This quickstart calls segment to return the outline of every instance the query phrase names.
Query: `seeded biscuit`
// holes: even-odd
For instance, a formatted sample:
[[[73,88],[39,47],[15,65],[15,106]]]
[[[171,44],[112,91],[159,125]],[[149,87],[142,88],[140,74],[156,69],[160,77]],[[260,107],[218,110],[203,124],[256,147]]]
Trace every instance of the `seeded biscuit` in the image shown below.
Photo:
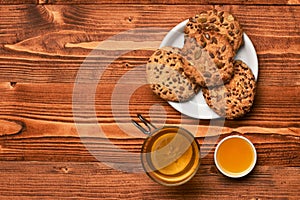
[[[248,112],[249,112],[254,100],[255,92],[256,88],[256,84],[254,76],[250,68],[246,64],[241,61],[237,60],[238,61],[234,61],[234,69],[235,69],[233,78],[227,83],[223,86],[216,87],[210,88],[204,88],[202,89],[204,97],[208,105],[219,115],[224,117],[228,119],[235,119],[244,116]]]
[[[212,32],[206,32],[201,34],[196,35],[192,38],[185,36],[183,49],[181,49],[174,47],[164,47],[175,53],[181,55],[191,63],[195,68],[199,74],[194,73],[192,78],[194,78],[196,83],[203,87],[209,87],[223,84],[227,82],[231,79],[234,70],[232,60],[233,62],[234,53],[231,46],[227,40],[226,37],[218,33]]]
[[[224,37],[216,33],[206,33],[203,35],[198,35],[194,38],[185,37],[185,42],[184,46],[181,51],[181,53],[187,60],[193,64],[193,65],[202,76],[204,81],[204,82],[197,83],[204,87],[209,87],[223,84],[229,81],[233,74],[233,63],[232,65],[233,56],[232,49]]]
[[[176,54],[169,50],[160,49],[155,51],[148,61],[146,68],[147,80],[152,90],[155,94],[159,96],[163,99],[168,101],[183,102],[188,100],[194,96],[200,90],[200,86],[193,81],[195,80],[188,77],[196,73],[197,73],[193,66],[185,59],[180,55]]]
[[[186,25],[184,32],[191,37],[194,37],[194,35],[204,32],[209,31],[214,31],[224,35],[228,38],[230,45],[232,45],[234,51],[236,52],[243,43],[243,31],[240,24],[234,16],[228,12],[224,11],[218,11],[214,9],[208,11],[204,11],[197,15],[193,17],[191,17]]]
[[[190,38],[186,37],[184,50],[185,49],[188,51],[195,42],[203,49],[203,57],[210,62],[204,63],[202,59],[194,61],[194,64],[198,70],[202,73],[203,77],[205,77],[206,86],[211,87],[209,86],[214,86],[224,84],[230,80],[234,72],[233,61],[235,54],[232,49],[232,47],[229,43],[225,36],[215,32],[203,32],[205,33],[195,35],[194,38]]]
[[[207,63],[210,61],[210,63],[212,62],[210,58],[204,59],[204,57],[206,56],[202,55],[202,51],[204,55],[205,54],[204,50],[200,48],[196,41],[191,44],[190,42],[185,42],[185,46],[182,49],[174,47],[163,47],[163,49],[171,50],[172,52],[180,55],[190,63],[189,65],[193,66],[194,70],[198,72],[196,73],[189,73],[188,76],[191,80],[197,84],[202,87],[205,87],[206,85],[205,78],[202,73],[201,69],[198,69],[195,64],[197,63],[197,61],[201,63],[201,67],[202,65],[202,63],[208,65]]]

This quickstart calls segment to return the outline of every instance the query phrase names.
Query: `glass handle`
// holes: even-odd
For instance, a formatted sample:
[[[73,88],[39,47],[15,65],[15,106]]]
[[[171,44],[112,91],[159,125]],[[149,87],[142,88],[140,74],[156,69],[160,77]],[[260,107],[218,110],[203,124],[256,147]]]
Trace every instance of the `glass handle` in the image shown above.
[[[143,121],[143,125],[144,124],[146,128],[145,128],[138,123],[137,121],[133,120],[132,121],[132,122],[139,130],[145,134],[149,135],[151,134],[151,130],[152,128],[157,129],[156,126],[155,126],[141,115],[142,114],[137,114],[137,116],[142,123]]]

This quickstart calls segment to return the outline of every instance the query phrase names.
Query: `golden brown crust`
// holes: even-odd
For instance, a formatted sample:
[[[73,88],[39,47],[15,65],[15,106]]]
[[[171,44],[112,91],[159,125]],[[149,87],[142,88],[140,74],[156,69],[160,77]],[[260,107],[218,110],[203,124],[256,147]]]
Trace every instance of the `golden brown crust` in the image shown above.
[[[193,81],[195,79],[188,78],[198,72],[191,66],[189,62],[180,55],[176,54],[169,50],[160,49],[155,51],[148,61],[146,68],[147,76],[147,80],[151,88],[155,94],[168,101],[172,101],[181,102],[186,101],[193,97],[198,92],[200,88],[198,84]]]
[[[181,52],[182,55],[188,59],[202,76],[204,80],[204,85],[201,81],[197,83],[204,87],[209,87],[218,85],[222,85],[230,80],[233,74],[233,63],[234,53],[231,46],[227,40],[224,36],[214,32],[206,32],[202,34],[198,34],[193,38],[185,37],[185,44]]]
[[[256,84],[254,76],[250,68],[246,64],[238,60],[234,62],[235,71],[233,78],[227,83],[223,86],[216,87],[212,88],[203,88],[203,94],[206,101],[209,106],[219,115],[224,117],[228,119],[235,119],[243,116],[250,111],[253,104],[255,93],[256,88]]]
[[[243,43],[243,31],[241,26],[234,16],[230,13],[225,11],[218,11],[214,9],[215,10],[204,11],[199,14],[195,16],[190,18],[186,26],[184,32],[190,37],[194,37],[196,33],[197,34],[208,31],[214,31],[226,36],[228,39],[230,44],[233,48],[234,51],[237,52],[239,48]]]

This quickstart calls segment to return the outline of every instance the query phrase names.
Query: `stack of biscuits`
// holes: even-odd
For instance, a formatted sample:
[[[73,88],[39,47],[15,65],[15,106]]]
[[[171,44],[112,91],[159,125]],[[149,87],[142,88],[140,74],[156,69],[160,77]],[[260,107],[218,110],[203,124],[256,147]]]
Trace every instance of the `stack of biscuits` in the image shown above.
[[[188,20],[184,30],[184,48],[166,47],[156,50],[149,59],[146,67],[147,75],[147,79],[153,92],[164,100],[168,101],[183,102],[188,101],[202,89],[203,95],[209,107],[219,115],[228,119],[235,119],[243,116],[249,112],[254,100],[256,84],[254,76],[251,70],[245,63],[240,60],[233,60],[236,54],[243,42],[243,32],[239,23],[233,15],[225,11],[219,11],[215,10],[204,11]]]

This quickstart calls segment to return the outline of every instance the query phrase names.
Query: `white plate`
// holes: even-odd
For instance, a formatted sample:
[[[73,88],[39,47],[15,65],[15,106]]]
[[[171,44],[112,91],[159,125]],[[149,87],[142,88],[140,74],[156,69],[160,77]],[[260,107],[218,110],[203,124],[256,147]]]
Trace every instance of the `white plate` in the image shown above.
[[[189,101],[181,103],[172,102],[168,102],[172,107],[183,114],[194,118],[201,119],[211,119],[220,118],[219,114],[218,116],[213,110],[212,111],[206,103],[201,90],[198,94]],[[248,36],[244,32],[243,37],[244,41],[244,45],[240,48],[235,58],[236,59],[241,60],[247,64],[251,69],[255,77],[256,81],[258,77],[258,60],[256,52],[254,47],[251,41]],[[186,24],[188,21],[187,19],[176,26],[166,35],[161,44],[159,48],[166,46],[170,46],[182,48],[184,44],[184,29]]]

